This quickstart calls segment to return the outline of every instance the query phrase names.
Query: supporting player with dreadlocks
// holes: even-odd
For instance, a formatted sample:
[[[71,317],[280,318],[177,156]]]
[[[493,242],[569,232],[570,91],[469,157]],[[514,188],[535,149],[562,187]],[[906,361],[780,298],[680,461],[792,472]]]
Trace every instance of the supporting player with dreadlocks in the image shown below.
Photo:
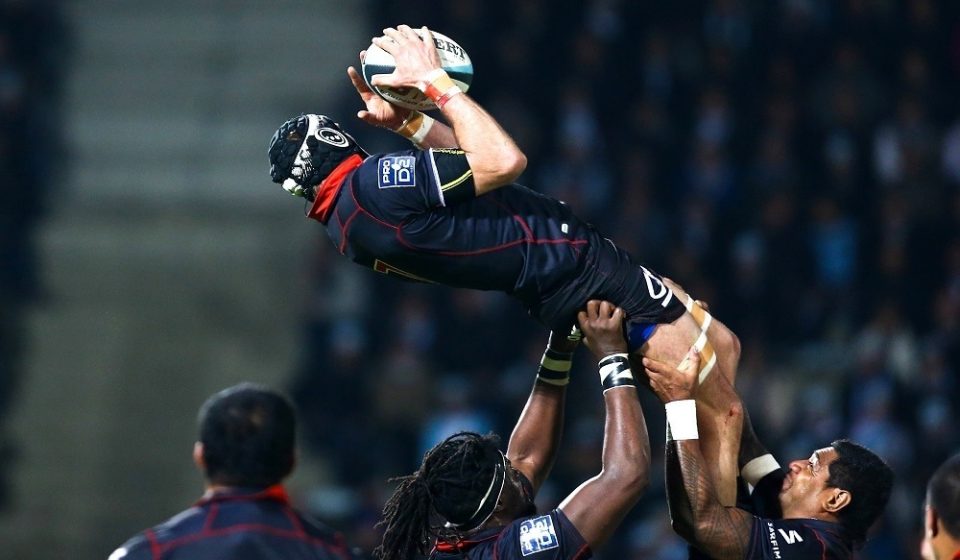
[[[551,512],[538,516],[533,498],[547,476],[557,452],[562,425],[565,394],[573,348],[564,337],[552,334],[533,388],[504,453],[499,450],[496,437],[469,433],[454,434],[430,450],[416,473],[399,479],[400,484],[386,505],[382,521],[384,539],[374,555],[381,560],[406,560],[428,552],[433,559],[458,558],[479,559],[584,559],[592,556],[592,550],[606,541],[646,487],[650,462],[649,440],[633,377],[630,371],[622,331],[623,311],[608,303],[593,300],[578,317],[587,345],[597,357],[606,412],[601,472],[581,485]]]

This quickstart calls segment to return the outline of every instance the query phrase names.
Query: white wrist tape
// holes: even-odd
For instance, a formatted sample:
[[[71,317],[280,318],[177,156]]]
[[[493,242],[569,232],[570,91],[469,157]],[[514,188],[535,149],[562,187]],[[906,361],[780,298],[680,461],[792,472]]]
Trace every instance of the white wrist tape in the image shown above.
[[[692,440],[699,439],[696,414],[696,404],[694,399],[667,402],[665,406],[667,423],[667,435],[669,439],[677,441]]]
[[[434,124],[436,120],[429,116],[424,115],[422,123],[420,127],[409,139],[412,142],[418,146],[420,146]]]
[[[768,474],[780,468],[780,465],[770,453],[751,459],[741,470],[741,476],[751,489],[764,477]]]

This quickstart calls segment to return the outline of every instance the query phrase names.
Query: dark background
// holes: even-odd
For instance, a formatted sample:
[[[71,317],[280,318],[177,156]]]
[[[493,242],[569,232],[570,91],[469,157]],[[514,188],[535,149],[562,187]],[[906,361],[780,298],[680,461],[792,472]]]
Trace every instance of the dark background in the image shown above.
[[[784,463],[845,436],[875,449],[897,472],[897,485],[886,516],[860,558],[913,558],[917,556],[924,483],[937,464],[960,446],[957,424],[960,300],[960,7],[951,2],[856,0],[630,2],[614,0],[499,3],[462,0],[450,3],[373,1],[352,6],[340,43],[332,47],[317,33],[318,62],[302,70],[333,80],[325,92],[276,90],[259,143],[291,113],[330,112],[374,152],[401,147],[403,142],[351,118],[360,105],[340,72],[381,28],[400,23],[429,26],[456,39],[472,57],[476,76],[470,91],[515,138],[531,162],[520,182],[565,201],[647,265],[683,284],[741,337],[743,356],[737,384],[761,438]],[[267,317],[286,342],[250,376],[215,359],[211,367],[224,369],[181,396],[184,431],[205,394],[238,377],[270,382],[294,396],[303,422],[304,460],[295,487],[299,502],[370,551],[378,539],[371,527],[391,489],[386,478],[414,470],[424,450],[452,431],[464,428],[509,434],[533,380],[546,334],[504,295],[402,284],[342,263],[317,224],[298,224],[296,248],[259,263],[292,273],[264,281],[264,288],[287,299]],[[56,279],[45,293],[43,233],[58,209],[57,157],[70,161],[69,137],[58,127],[71,60],[71,46],[74,10],[31,10],[31,3],[7,2],[31,15],[27,25],[5,11],[0,32],[0,304],[0,420],[10,411],[38,346],[46,323],[29,319],[38,305],[47,314],[58,305]],[[603,408],[591,358],[582,351],[574,371],[561,456],[539,502],[548,509],[599,468]],[[662,485],[663,408],[644,394],[656,470],[652,487],[599,557],[682,559],[686,551],[670,530]],[[9,481],[30,462],[22,441],[30,431],[22,422],[0,445],[0,462],[8,472],[8,516],[31,501]],[[160,521],[188,502],[158,503],[134,511],[119,527],[130,532]],[[246,218],[235,230],[272,231],[273,224],[297,221],[298,206],[288,202],[283,211]],[[107,552],[127,535],[112,528],[87,549]],[[226,297],[196,311],[205,318],[245,304]],[[221,2],[222,18],[241,5],[250,17],[277,18],[267,8]],[[324,7],[287,2],[328,25]],[[219,332],[197,328],[191,343],[202,347]],[[187,474],[179,496],[201,492]],[[157,454],[146,441],[123,454]],[[269,192],[265,172],[249,181]],[[188,473],[188,453],[171,452]],[[261,150],[236,156],[265,161]],[[289,52],[276,40],[276,57]],[[193,433],[176,434],[188,446]]]

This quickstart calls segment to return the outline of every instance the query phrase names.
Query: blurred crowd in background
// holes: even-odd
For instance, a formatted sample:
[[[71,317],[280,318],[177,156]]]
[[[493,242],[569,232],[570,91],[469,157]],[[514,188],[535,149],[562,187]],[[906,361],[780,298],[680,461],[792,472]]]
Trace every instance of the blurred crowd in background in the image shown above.
[[[760,436],[782,461],[804,457],[837,437],[849,437],[879,452],[897,472],[898,482],[886,518],[860,557],[873,560],[916,556],[924,483],[934,467],[959,446],[957,365],[960,361],[960,45],[959,4],[926,0],[826,0],[629,2],[625,0],[525,0],[501,9],[476,0],[372,2],[370,36],[399,23],[430,26],[458,40],[472,57],[476,74],[470,93],[498,118],[530,158],[522,183],[561,199],[652,268],[676,280],[713,309],[741,338],[744,351],[737,382]],[[309,504],[369,550],[378,538],[371,528],[390,488],[386,478],[413,471],[426,448],[457,429],[496,430],[506,440],[530,388],[547,334],[504,295],[413,285],[382,278],[337,256],[318,225],[317,254],[308,258],[314,294],[305,310],[301,364],[290,385],[304,420],[307,448],[327,465],[332,486],[318,490]],[[599,471],[603,408],[593,360],[582,350],[568,396],[568,415],[561,457],[539,501],[552,508],[580,482]],[[654,452],[654,484],[603,554],[603,558],[685,558],[686,550],[670,529],[662,484],[663,411],[654,398],[643,395]],[[402,141],[352,118],[361,105],[344,77],[344,96],[335,114],[373,153],[405,147]]]
[[[10,491],[9,470],[17,453],[17,444],[7,435],[6,422],[22,371],[25,311],[42,297],[43,291],[38,270],[35,236],[56,179],[63,167],[63,137],[60,124],[61,95],[67,60],[68,38],[58,1],[0,0],[0,511],[7,506]]]
[[[899,480],[886,517],[861,557],[870,560],[915,557],[924,485],[933,468],[960,445],[958,367],[960,358],[960,3],[928,0],[680,0],[666,3],[617,0],[532,0],[494,5],[478,0],[447,2],[369,0],[370,35],[395,24],[427,25],[460,41],[474,61],[476,77],[470,93],[501,121],[530,158],[522,183],[562,200],[645,263],[704,300],[741,338],[743,353],[737,384],[761,438],[784,463],[845,435],[874,449],[894,467]],[[310,509],[369,552],[379,540],[373,526],[392,487],[387,478],[412,472],[427,449],[454,430],[497,431],[506,441],[534,380],[547,333],[504,295],[409,284],[381,277],[338,256],[318,225],[315,254],[304,259],[312,290],[304,307],[300,363],[287,388],[299,407],[306,450],[323,470],[317,490],[300,497]],[[69,42],[56,1],[0,0],[0,507],[4,501],[4,473],[16,447],[4,434],[4,418],[19,377],[24,311],[44,296],[33,253],[37,227],[61,170],[60,100]],[[541,507],[551,508],[600,467],[603,407],[593,359],[580,351],[568,395],[568,418],[559,461],[540,497]],[[662,482],[663,411],[653,396],[642,394],[654,451],[652,487],[607,547],[603,558],[685,559],[686,548],[670,528]],[[375,153],[409,145],[387,132],[366,128],[352,116],[361,106],[344,75],[343,98],[323,106]]]

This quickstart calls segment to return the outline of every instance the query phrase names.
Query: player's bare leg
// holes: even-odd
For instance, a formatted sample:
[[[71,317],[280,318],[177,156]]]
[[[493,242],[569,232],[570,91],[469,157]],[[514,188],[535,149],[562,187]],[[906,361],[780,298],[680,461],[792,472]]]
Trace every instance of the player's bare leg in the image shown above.
[[[711,316],[680,287],[668,279],[663,280],[681,302],[688,302],[688,311],[672,323],[660,325],[649,340],[640,350],[642,354],[657,360],[677,365],[684,360],[692,346],[696,346],[701,361],[700,384],[695,394],[697,405],[701,447],[721,503],[726,506],[734,506],[736,502],[740,432],[742,428],[742,404],[733,387],[740,355],[740,346],[737,337],[724,325]]]

